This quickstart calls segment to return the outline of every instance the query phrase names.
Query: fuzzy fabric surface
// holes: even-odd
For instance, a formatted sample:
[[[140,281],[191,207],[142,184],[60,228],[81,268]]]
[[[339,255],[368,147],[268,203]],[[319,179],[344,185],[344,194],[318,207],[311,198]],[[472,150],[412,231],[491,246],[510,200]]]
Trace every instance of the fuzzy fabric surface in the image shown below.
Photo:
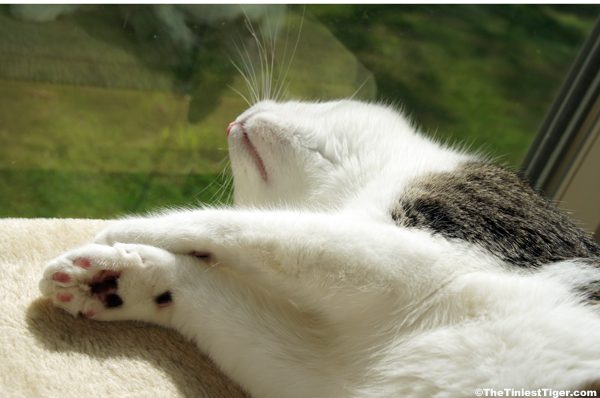
[[[115,322],[107,323],[78,319],[52,306],[48,300],[40,298],[38,283],[45,263],[66,250],[87,243],[108,221],[65,219],[0,219],[0,264],[2,271],[0,282],[0,299],[2,303],[0,314],[0,397],[80,397],[84,396],[137,397],[240,397],[245,395],[215,367],[198,349],[193,343],[184,340],[177,332],[152,325],[134,322]]]

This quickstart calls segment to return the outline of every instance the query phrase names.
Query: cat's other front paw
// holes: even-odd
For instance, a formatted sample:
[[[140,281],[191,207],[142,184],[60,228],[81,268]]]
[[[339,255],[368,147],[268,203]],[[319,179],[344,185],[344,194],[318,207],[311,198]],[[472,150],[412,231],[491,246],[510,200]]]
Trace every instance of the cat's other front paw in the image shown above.
[[[182,223],[179,217],[164,217],[148,218],[140,217],[115,221],[106,228],[98,233],[94,239],[95,243],[103,245],[112,246],[118,243],[129,244],[138,244],[151,246],[164,249],[171,252],[182,254],[188,254],[196,248],[190,243],[201,239],[201,228],[197,227],[193,228],[181,228]]]
[[[110,225],[99,232],[94,239],[94,243],[111,246],[117,243],[144,243],[144,237],[145,233],[152,231],[153,224],[148,219],[140,218],[128,219],[113,221]],[[154,227],[156,227],[156,223],[154,223]]]
[[[51,298],[54,304],[72,314],[100,320],[112,320],[133,319],[151,321],[163,315],[164,308],[172,305],[173,299],[170,289],[170,274],[168,268],[173,263],[173,255],[158,248],[140,245],[119,244],[112,246],[91,244],[71,251],[49,262],[46,267],[39,285],[43,295]]]

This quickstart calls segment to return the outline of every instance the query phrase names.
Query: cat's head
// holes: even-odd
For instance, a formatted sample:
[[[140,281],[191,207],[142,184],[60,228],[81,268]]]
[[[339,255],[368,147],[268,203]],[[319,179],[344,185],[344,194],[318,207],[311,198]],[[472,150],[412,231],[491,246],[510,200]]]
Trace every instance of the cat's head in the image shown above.
[[[265,206],[292,206],[329,207],[341,205],[344,201],[382,173],[391,164],[402,165],[401,157],[406,155],[411,140],[419,139],[405,119],[390,107],[348,100],[329,102],[290,102],[278,103],[271,101],[259,102],[237,117],[228,128],[229,151],[234,178],[234,197],[237,205]]]

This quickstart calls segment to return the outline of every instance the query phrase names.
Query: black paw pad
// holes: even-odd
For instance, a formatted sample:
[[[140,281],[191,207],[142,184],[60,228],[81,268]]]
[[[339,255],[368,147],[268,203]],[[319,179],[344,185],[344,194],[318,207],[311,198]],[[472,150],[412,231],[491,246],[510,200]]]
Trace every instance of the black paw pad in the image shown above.
[[[155,297],[155,302],[160,306],[165,306],[169,305],[172,301],[172,296],[170,291],[167,291]]]
[[[117,277],[110,277],[105,279],[98,282],[90,283],[91,294],[100,294],[105,293],[116,290],[118,286]]]
[[[118,294],[108,294],[105,299],[105,306],[108,308],[113,308],[121,306],[123,303],[123,301]]]

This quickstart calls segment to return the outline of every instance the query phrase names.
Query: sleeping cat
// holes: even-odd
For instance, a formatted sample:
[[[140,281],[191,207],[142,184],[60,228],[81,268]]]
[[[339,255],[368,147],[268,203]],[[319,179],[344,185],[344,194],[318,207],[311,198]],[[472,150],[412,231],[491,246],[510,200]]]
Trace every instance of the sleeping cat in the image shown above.
[[[234,207],[171,211],[117,221],[86,246],[72,250],[48,264],[39,288],[61,309],[96,320],[141,320],[173,328],[197,343],[234,380],[255,397],[471,397],[476,388],[579,389],[600,379],[600,317],[593,304],[598,292],[600,248],[575,225],[510,172],[488,162],[480,156],[445,147],[420,134],[400,113],[387,106],[345,100],[319,103],[261,101],[252,106],[227,127],[234,182]]]

